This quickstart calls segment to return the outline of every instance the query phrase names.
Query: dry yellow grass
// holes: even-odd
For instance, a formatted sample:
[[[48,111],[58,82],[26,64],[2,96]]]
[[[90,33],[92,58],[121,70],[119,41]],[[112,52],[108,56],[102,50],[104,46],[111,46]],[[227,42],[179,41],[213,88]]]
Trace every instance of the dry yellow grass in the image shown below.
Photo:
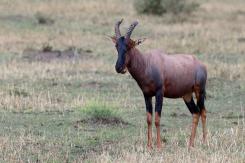
[[[152,151],[150,152],[145,150],[145,144],[146,143],[142,142],[136,145],[127,144],[127,150],[119,148],[118,149],[113,146],[107,147],[107,149],[103,150],[102,154],[95,160],[98,162],[158,162],[175,162],[180,163],[185,162],[189,163],[196,162],[206,163],[207,162],[232,162],[236,163],[240,162],[240,163],[244,162],[244,157],[239,157],[241,150],[244,150],[244,145],[238,148],[238,144],[244,142],[244,131],[242,132],[241,128],[237,127],[232,128],[222,131],[218,131],[212,135],[209,135],[210,138],[208,142],[209,145],[205,148],[195,147],[190,151],[186,148],[179,148],[178,137],[179,132],[172,136],[172,140],[166,148],[170,149],[170,151],[162,150],[164,151]],[[110,155],[111,150],[118,154],[115,158]],[[91,155],[91,161],[94,160],[92,153]],[[196,146],[201,146],[200,141]],[[117,146],[125,146],[125,144],[121,144]],[[189,132],[187,130],[180,132]],[[144,135],[146,133],[140,133]],[[143,135],[142,140],[145,137]]]

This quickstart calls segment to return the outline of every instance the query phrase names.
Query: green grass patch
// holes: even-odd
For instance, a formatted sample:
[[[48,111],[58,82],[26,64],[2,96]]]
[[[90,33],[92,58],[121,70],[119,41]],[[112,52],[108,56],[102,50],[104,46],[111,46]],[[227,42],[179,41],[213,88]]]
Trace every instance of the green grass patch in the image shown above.
[[[86,103],[85,108],[84,106],[81,110],[83,114],[84,113],[89,116],[92,117],[99,118],[103,118],[118,117],[118,113],[117,108],[113,105],[106,104],[105,102],[94,101],[90,101]]]
[[[96,101],[90,101],[81,109],[81,113],[84,114],[85,114],[86,117],[87,118],[82,120],[83,123],[88,123],[92,122],[97,124],[114,125],[128,125],[128,123],[123,120],[120,116],[119,109],[113,104],[108,104],[104,102]]]

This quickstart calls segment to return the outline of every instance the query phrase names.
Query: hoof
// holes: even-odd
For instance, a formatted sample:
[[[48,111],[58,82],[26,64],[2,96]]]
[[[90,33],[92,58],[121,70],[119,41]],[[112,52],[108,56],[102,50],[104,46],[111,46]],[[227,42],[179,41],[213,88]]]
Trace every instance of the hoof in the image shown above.
[[[152,145],[147,145],[147,149],[148,151],[152,151],[153,148]]]
[[[194,149],[194,143],[193,142],[189,142],[188,149],[189,152],[193,147]]]
[[[189,151],[194,148],[194,144],[189,144],[188,148],[188,152]]]
[[[202,140],[203,144],[207,144],[207,138],[205,137],[204,136]]]
[[[160,143],[158,144],[157,145],[157,150],[161,151],[162,149],[162,144]]]

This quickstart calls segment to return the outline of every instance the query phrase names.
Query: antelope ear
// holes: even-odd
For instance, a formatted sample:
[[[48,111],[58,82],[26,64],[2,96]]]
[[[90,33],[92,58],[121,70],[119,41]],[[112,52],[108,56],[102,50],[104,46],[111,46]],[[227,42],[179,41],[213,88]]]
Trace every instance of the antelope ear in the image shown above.
[[[105,35],[106,39],[112,40],[113,43],[116,43],[117,40],[115,36],[113,36]]]
[[[117,40],[115,36],[109,36],[114,44],[115,43],[116,43]]]
[[[139,45],[145,41],[147,39],[145,38],[141,38],[143,39],[139,39],[135,41],[135,46]]]

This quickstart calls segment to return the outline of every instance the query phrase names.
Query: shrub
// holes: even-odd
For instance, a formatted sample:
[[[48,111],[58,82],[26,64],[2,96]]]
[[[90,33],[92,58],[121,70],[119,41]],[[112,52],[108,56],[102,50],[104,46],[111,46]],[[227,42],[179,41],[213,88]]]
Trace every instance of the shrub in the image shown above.
[[[45,52],[50,52],[54,49],[53,48],[49,43],[45,43],[44,45],[43,43],[42,51]]]
[[[49,16],[42,14],[44,13],[38,12],[35,14],[35,18],[36,18],[38,23],[44,25],[50,25],[54,24],[54,20],[53,19],[48,17]]]
[[[151,14],[160,15],[165,12],[166,12],[162,4],[162,0],[136,0],[134,4],[134,6],[136,10],[138,13]]]
[[[177,15],[181,13],[189,14],[194,11],[199,7],[199,4],[198,4],[194,2],[189,2],[186,0],[136,0],[134,4],[134,6],[137,12],[139,13],[148,14],[161,15],[165,13],[171,13]]]

